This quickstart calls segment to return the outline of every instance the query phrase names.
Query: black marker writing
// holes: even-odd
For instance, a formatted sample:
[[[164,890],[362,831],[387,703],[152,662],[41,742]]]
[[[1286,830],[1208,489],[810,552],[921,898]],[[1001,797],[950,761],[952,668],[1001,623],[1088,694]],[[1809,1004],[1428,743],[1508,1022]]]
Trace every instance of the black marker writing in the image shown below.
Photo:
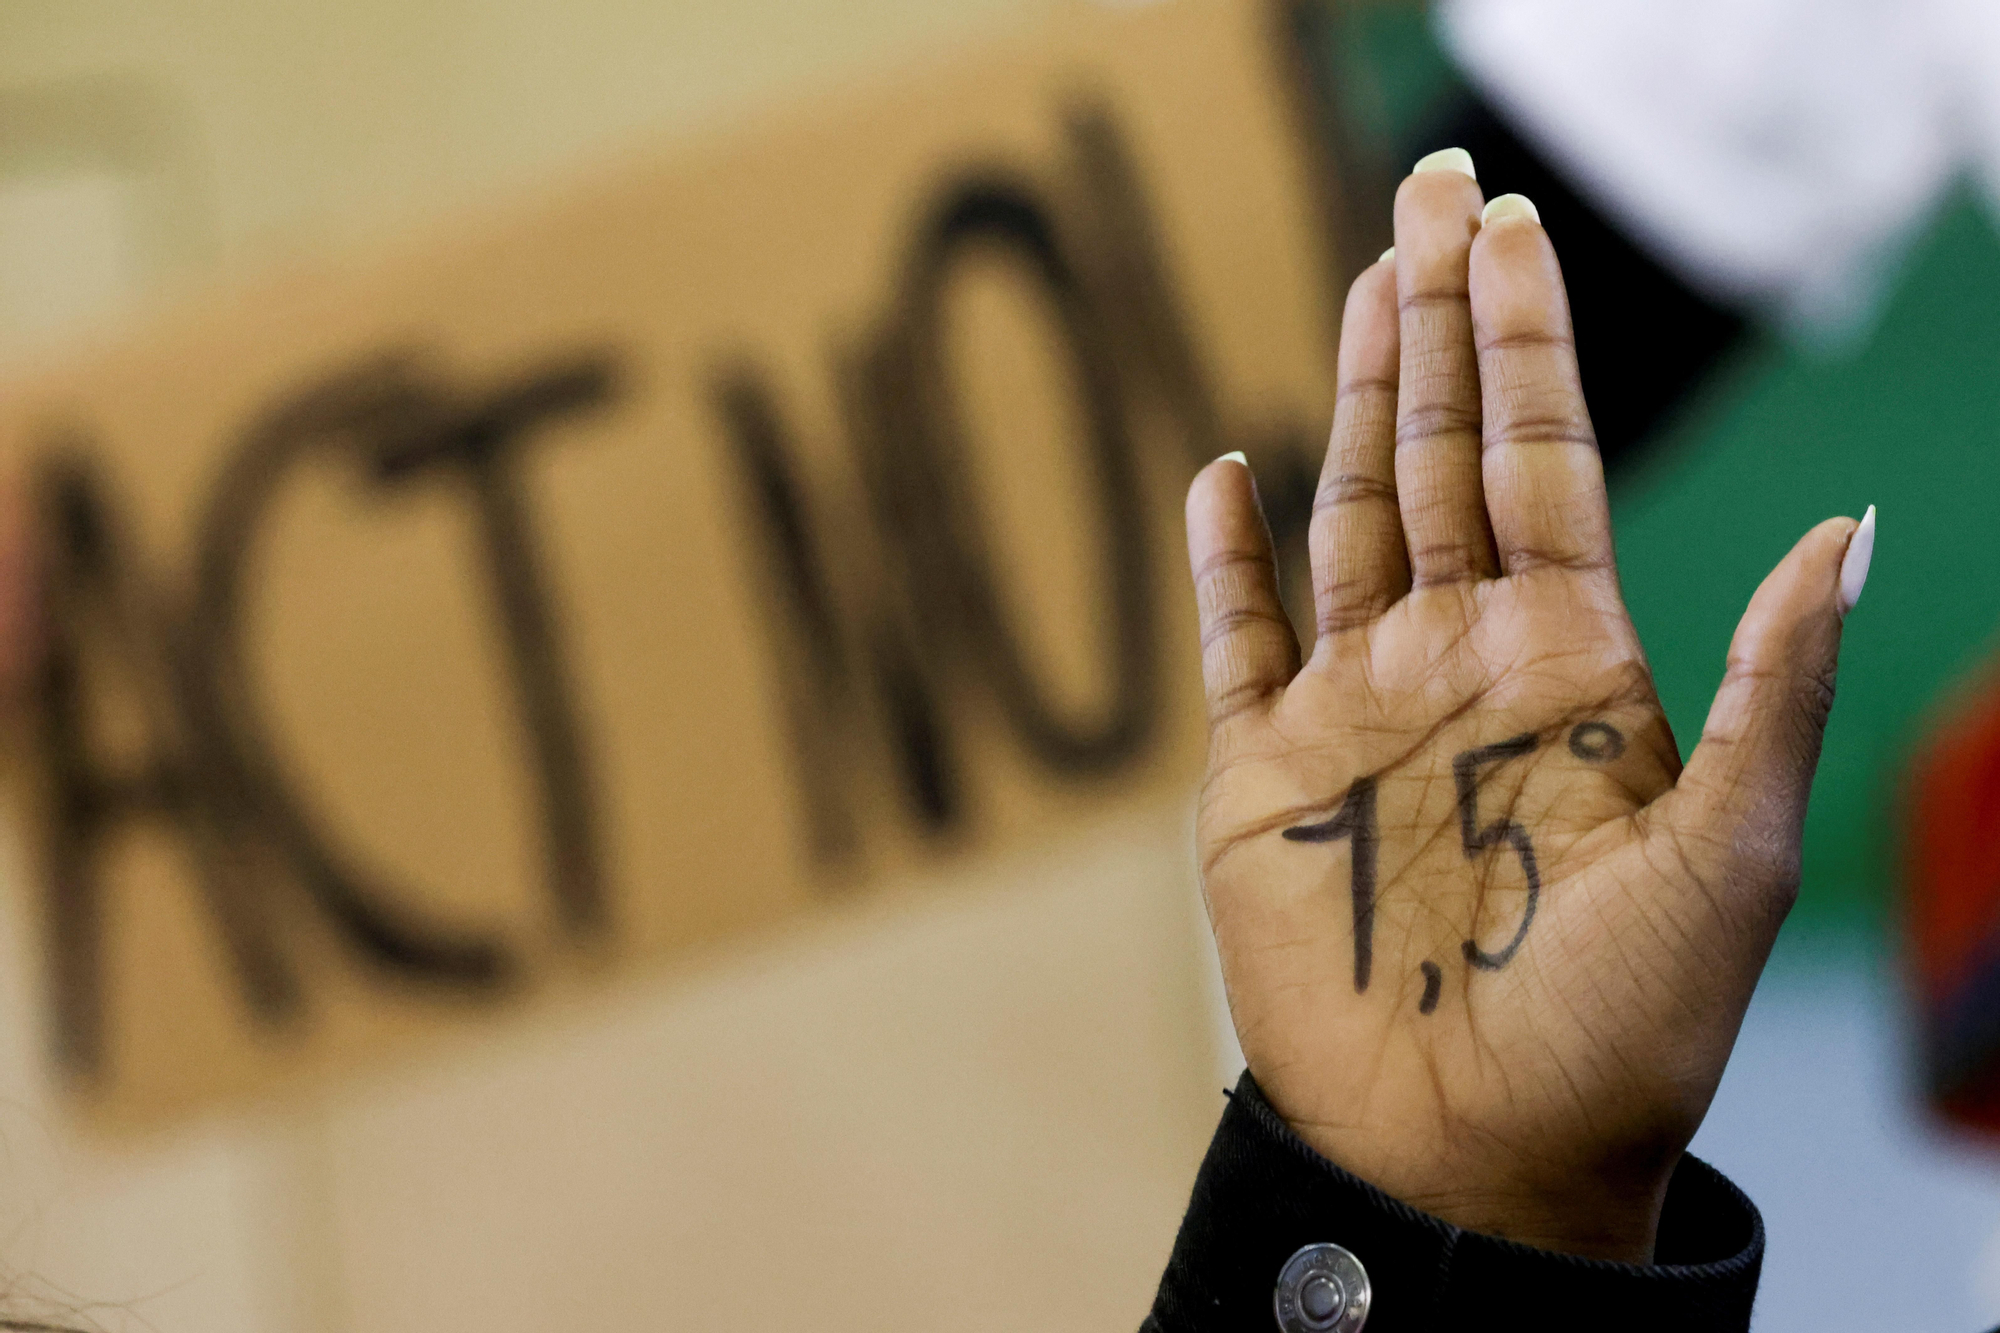
[[[1425,980],[1425,987],[1419,1003],[1419,1013],[1428,1015],[1434,1012],[1439,1000],[1442,977],[1441,970],[1436,963],[1426,960],[1420,964],[1420,970]]]
[[[1502,819],[1481,828],[1477,816],[1478,784],[1480,769],[1531,753],[1537,746],[1537,737],[1531,733],[1461,753],[1453,761],[1463,848],[1468,859],[1475,859],[1483,852],[1504,843],[1512,847],[1521,863],[1527,886],[1527,897],[1522,919],[1511,941],[1497,953],[1489,953],[1469,938],[1462,945],[1465,957],[1473,966],[1494,971],[1509,963],[1525,937],[1536,912],[1540,890],[1539,873],[1533,845],[1525,829],[1510,819]]]
[[[1376,811],[1376,780],[1371,776],[1355,780],[1338,811],[1327,821],[1285,829],[1282,836],[1293,841],[1324,843],[1347,838],[1352,840],[1350,879],[1354,936],[1354,984],[1357,994],[1367,990],[1372,964],[1372,935],[1376,882],[1378,831]]]
[[[1573,755],[1588,762],[1599,763],[1612,761],[1621,756],[1625,749],[1625,738],[1617,729],[1604,722],[1592,721],[1579,724],[1569,733],[1568,746]]]

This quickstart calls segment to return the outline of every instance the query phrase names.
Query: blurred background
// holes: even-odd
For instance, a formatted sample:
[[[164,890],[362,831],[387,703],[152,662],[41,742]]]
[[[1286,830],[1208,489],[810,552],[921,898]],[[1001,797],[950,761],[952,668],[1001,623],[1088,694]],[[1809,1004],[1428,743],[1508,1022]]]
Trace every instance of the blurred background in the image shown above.
[[[0,1268],[23,1307],[118,1329],[318,1332],[591,1324],[691,1328],[806,1318],[828,1328],[1133,1328],[1165,1256],[1234,1056],[1212,978],[1185,833],[1192,774],[1166,773],[1160,797],[984,856],[906,867],[898,890],[357,1073],[237,1099],[130,1134],[91,1130],[50,1061],[29,845],[11,859],[0,1055]],[[1620,176],[1590,97],[1521,96],[1508,23],[1546,39],[1561,6],[1306,4],[1272,9],[1274,103],[1296,115],[1331,287],[1370,250],[1395,172],[1460,131],[1498,137],[1491,157],[1574,195],[1577,274],[1640,275],[1678,305],[1671,345],[1603,352],[1603,382],[1621,385],[1612,492],[1627,596],[1683,747],[1698,733],[1737,617],[1760,577],[1814,521],[1879,505],[1882,532],[1866,601],[1849,625],[1841,691],[1809,820],[1805,886],[1696,1148],[1760,1203],[1772,1239],[1757,1328],[1967,1330],[2000,1321],[2000,1142],[1981,1135],[1977,1078],[1951,1084],[1955,1121],[1937,1110],[1936,1014],[1960,992],[1907,943],[1935,897],[1976,900],[1966,930],[1986,938],[2000,810],[1951,797],[2000,768],[1980,749],[1924,790],[1941,738],[1978,737],[2000,599],[2000,243],[1970,102],[1942,109],[1914,177],[1822,204],[1798,190],[1760,211],[1771,234],[1744,241],[1674,192],[1756,171],[1756,155],[1813,165],[1847,151],[1808,90],[1743,109],[1753,151],[1704,175],[1700,134],[1659,129],[1658,182]],[[453,231],[711,138],[1017,42],[1080,6],[1055,0],[678,0],[674,3],[35,3],[0,5],[0,372],[25,382],[142,326],[168,338],[181,309],[452,244]],[[1577,296],[1587,386],[1597,398],[1587,313],[1610,324],[1626,308],[1610,278]],[[1869,41],[1805,43],[1827,83],[1851,87]],[[1675,25],[1743,54],[1759,41],[1699,7]],[[1252,454],[1268,494],[1299,487],[1289,456]],[[1930,879],[1913,829],[1947,849]],[[1547,194],[1485,169],[1488,192]],[[1697,59],[1694,36],[1653,62]]]

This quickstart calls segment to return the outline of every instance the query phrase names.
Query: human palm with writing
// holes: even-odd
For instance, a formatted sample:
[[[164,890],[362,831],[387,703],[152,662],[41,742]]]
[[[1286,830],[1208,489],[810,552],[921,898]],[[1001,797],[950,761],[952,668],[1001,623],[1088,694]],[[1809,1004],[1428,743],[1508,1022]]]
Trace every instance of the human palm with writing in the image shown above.
[[[1201,472],[1188,498],[1188,523],[1212,735],[1198,830],[1201,869],[1237,1033],[1262,1094],[1309,1146],[1397,1199],[1458,1226],[1573,1255],[1648,1263],[1669,1181],[1715,1090],[1755,983],[1796,890],[1805,804],[1830,706],[1842,624],[1865,575],[1873,527],[1833,518],[1808,532],[1752,598],[1699,743],[1684,769],[1619,590],[1601,466],[1585,410],[1556,253],[1526,200],[1511,195],[1486,208],[1463,153],[1427,158],[1396,198],[1396,248],[1354,283],[1343,324],[1336,417],[1310,533],[1317,637],[1303,656],[1280,603],[1270,543],[1247,468],[1223,459]]]

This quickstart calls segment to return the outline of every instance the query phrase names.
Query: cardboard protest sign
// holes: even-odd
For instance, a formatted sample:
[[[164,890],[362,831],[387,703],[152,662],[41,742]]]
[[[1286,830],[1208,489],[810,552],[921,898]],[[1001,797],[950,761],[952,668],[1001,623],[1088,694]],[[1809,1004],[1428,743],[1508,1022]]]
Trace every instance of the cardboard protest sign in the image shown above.
[[[1136,11],[1092,10],[880,93],[815,107],[567,191],[544,208],[467,220],[390,263],[300,278],[158,326],[14,388],[0,401],[0,437],[32,463],[54,639],[24,783],[56,1052],[88,1112],[105,1125],[140,1125],[321,1075],[886,889],[901,870],[987,854],[1126,804],[1182,796],[1199,768],[1204,729],[1179,526],[1180,493],[1197,463],[1237,447],[1295,492],[1330,412],[1333,321],[1316,185],[1276,11],[1258,3],[1193,0]]]

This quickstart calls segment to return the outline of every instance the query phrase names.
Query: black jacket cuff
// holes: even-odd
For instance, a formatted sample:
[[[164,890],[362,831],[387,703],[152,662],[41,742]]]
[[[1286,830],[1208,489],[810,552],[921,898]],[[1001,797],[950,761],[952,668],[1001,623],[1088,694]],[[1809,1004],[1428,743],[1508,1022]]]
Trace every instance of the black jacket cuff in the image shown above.
[[[1403,1333],[1488,1327],[1532,1327],[1552,1333],[1571,1329],[1724,1333],[1747,1329],[1764,1249],[1762,1220],[1748,1197],[1712,1168],[1686,1155],[1669,1183],[1653,1265],[1620,1264],[1546,1251],[1460,1228],[1409,1207],[1319,1156],[1277,1115],[1246,1071],[1212,1141],[1144,1333],[1197,1333],[1274,1328],[1273,1293],[1281,1267],[1296,1250],[1328,1241],[1352,1251],[1366,1268],[1374,1295],[1365,1333]]]

